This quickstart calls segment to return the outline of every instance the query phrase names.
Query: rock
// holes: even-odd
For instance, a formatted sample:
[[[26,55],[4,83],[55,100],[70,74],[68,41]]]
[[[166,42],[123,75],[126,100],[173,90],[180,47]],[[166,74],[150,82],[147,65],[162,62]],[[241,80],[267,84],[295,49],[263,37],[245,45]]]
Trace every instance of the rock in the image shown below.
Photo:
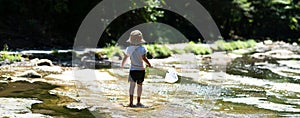
[[[284,50],[274,50],[266,52],[265,54],[270,57],[279,59],[283,59],[294,58],[292,56],[295,54],[291,51],[287,50],[282,49]]]
[[[70,103],[66,105],[67,108],[72,109],[76,109],[80,110],[85,109],[91,107],[86,105],[86,104],[78,102],[72,102],[74,103]]]
[[[72,80],[77,80],[82,82],[85,81],[95,81],[93,80],[102,81],[116,80],[118,79],[112,76],[107,72],[101,72],[97,70],[89,69],[83,69],[81,70],[77,70],[65,71],[61,74],[51,74],[45,77],[45,78],[54,79],[69,81]]]
[[[255,58],[258,59],[266,59],[264,58],[268,57],[276,59],[292,59],[296,58],[299,59],[300,57],[300,55],[297,55],[293,52],[289,50],[283,49],[277,49],[279,50],[274,50],[263,53],[256,53],[250,56]]]
[[[11,63],[8,59],[4,59],[6,60],[0,62],[0,66],[7,65],[11,64]]]
[[[271,47],[269,46],[264,45],[262,42],[261,43],[257,43],[256,48],[255,46],[255,51],[258,52],[265,52],[271,50]]]
[[[36,65],[39,66],[53,66],[52,61],[47,59],[41,59],[37,61]]]
[[[11,81],[13,79],[11,77],[7,77],[6,79],[7,81]]]
[[[34,66],[53,66],[53,64],[51,60],[45,59],[40,59],[36,58],[31,60],[30,61],[31,64],[29,65]]]
[[[299,45],[295,42],[291,44],[294,46],[296,46]]]
[[[231,62],[232,59],[226,54],[222,52],[216,52],[212,54],[211,57],[211,63],[209,64],[216,65],[226,65],[230,62]]]
[[[50,73],[58,73],[56,74],[61,73],[63,72],[61,71],[63,71],[61,67],[57,66],[37,66],[32,68],[36,71],[38,71]]]
[[[291,68],[300,69],[300,61],[292,60],[280,60],[282,61],[277,61],[279,64],[284,65]]]
[[[42,76],[42,75],[33,70],[30,70],[26,71],[16,75],[17,77],[21,77],[34,78],[41,78]]]
[[[271,45],[273,43],[272,40],[265,40],[264,43],[266,45]]]
[[[41,103],[43,102],[35,99],[16,98],[0,98],[1,103],[0,107],[0,111],[1,117],[14,118],[42,118],[40,117],[47,118],[51,118],[51,116],[44,115],[35,113],[31,113],[33,112],[30,110],[32,105],[35,104]]]
[[[266,58],[266,54],[264,53],[256,53],[250,56],[257,59],[265,59]]]

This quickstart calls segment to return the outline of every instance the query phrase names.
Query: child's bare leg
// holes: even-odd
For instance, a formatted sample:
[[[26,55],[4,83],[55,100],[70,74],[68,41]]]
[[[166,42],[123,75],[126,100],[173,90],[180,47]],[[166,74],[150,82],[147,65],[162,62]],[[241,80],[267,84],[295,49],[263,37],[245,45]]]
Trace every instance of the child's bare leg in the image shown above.
[[[135,82],[130,82],[130,86],[129,90],[130,100],[129,106],[133,106],[133,99],[135,86]]]
[[[142,83],[140,83],[139,85],[138,83],[137,92],[137,105],[141,104],[140,99],[141,99],[142,89]]]

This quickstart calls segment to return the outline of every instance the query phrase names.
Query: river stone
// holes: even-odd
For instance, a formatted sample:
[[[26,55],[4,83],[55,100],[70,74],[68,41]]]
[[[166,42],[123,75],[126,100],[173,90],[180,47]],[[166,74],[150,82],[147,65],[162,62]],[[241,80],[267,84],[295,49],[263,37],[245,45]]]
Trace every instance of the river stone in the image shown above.
[[[37,61],[36,65],[39,66],[53,66],[52,61],[47,59],[41,59]]]
[[[298,44],[295,42],[292,43],[293,46],[297,46]]]
[[[300,69],[300,61],[292,60],[284,60],[280,61],[277,61],[278,63],[282,65],[286,65],[288,67],[299,69]]]
[[[26,71],[16,75],[17,77],[21,77],[34,78],[41,78],[42,76],[42,75],[33,70],[30,70]]]
[[[29,61],[32,63],[32,66],[53,66],[52,61],[48,59],[40,59],[36,58]]]
[[[265,40],[264,43],[266,45],[272,45],[273,43],[273,41],[271,40]]]
[[[265,44],[261,42],[262,43],[257,43],[255,47],[255,51],[258,52],[262,52],[260,53],[265,52],[271,50],[271,47],[266,45]]]
[[[296,58],[300,58],[300,55],[296,55],[296,54],[289,50],[283,49],[277,49],[279,50],[274,50],[263,53],[256,53],[250,56],[258,59],[266,59],[264,58],[269,57],[277,59],[289,59]]]
[[[34,69],[34,70],[43,72],[54,73],[62,73],[63,70],[62,69],[60,66],[37,66],[32,68]]]
[[[266,52],[265,54],[270,57],[280,59],[284,59],[293,58],[294,53],[292,51],[286,50],[285,49],[281,50],[280,49],[278,50],[274,50]]]

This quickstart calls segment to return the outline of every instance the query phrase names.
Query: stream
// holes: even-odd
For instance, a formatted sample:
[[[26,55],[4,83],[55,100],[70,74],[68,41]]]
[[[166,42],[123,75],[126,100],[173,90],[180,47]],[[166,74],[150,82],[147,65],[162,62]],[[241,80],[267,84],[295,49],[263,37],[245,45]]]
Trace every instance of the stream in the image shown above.
[[[45,98],[38,96],[28,96],[24,98],[31,98],[30,101],[35,100],[32,112],[27,110],[24,114],[29,113],[35,114],[36,117],[76,117],[76,113],[82,116],[89,117],[222,117],[255,117],[300,117],[300,57],[299,46],[284,44],[278,44],[274,42],[273,44],[259,44],[255,48],[229,52],[217,52],[211,55],[180,54],[164,59],[151,59],[150,61],[155,68],[146,68],[147,74],[143,86],[142,103],[146,106],[141,108],[136,108],[124,107],[128,102],[129,98],[128,94],[129,84],[127,80],[129,68],[121,69],[116,66],[111,68],[103,69],[69,69],[59,74],[48,74],[39,79],[12,77],[10,81],[1,76],[1,83],[15,83],[21,81],[30,81],[31,84],[39,85],[44,84],[35,82],[42,82],[51,84],[49,88],[41,88],[41,91],[48,91],[49,95],[69,97],[65,98],[57,97],[64,100],[62,109],[70,115],[62,115],[59,111],[53,110],[52,111],[38,110],[40,108],[48,109],[37,105],[45,102]],[[5,84],[1,84],[0,94],[1,98],[24,97],[16,95],[18,92],[24,94],[21,90],[16,90]],[[164,77],[168,69],[174,66],[179,75],[180,80],[175,83],[168,83],[164,81]],[[6,74],[19,69],[2,68],[2,75]],[[0,109],[4,109],[5,103],[0,103]],[[7,116],[14,117],[7,112]],[[13,114],[22,114],[17,111]],[[71,109],[77,109],[78,111],[70,110]],[[133,101],[136,102],[136,96]],[[49,104],[58,104],[49,102]],[[22,83],[27,85],[29,83]]]

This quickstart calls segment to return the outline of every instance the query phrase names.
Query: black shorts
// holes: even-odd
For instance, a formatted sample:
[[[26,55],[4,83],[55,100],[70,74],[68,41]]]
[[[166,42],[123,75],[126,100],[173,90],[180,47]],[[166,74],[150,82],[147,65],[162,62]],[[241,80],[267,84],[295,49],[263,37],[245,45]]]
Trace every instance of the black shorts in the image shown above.
[[[145,70],[131,70],[129,74],[132,80],[133,81],[137,83],[138,84],[142,83],[144,80],[145,74]]]

